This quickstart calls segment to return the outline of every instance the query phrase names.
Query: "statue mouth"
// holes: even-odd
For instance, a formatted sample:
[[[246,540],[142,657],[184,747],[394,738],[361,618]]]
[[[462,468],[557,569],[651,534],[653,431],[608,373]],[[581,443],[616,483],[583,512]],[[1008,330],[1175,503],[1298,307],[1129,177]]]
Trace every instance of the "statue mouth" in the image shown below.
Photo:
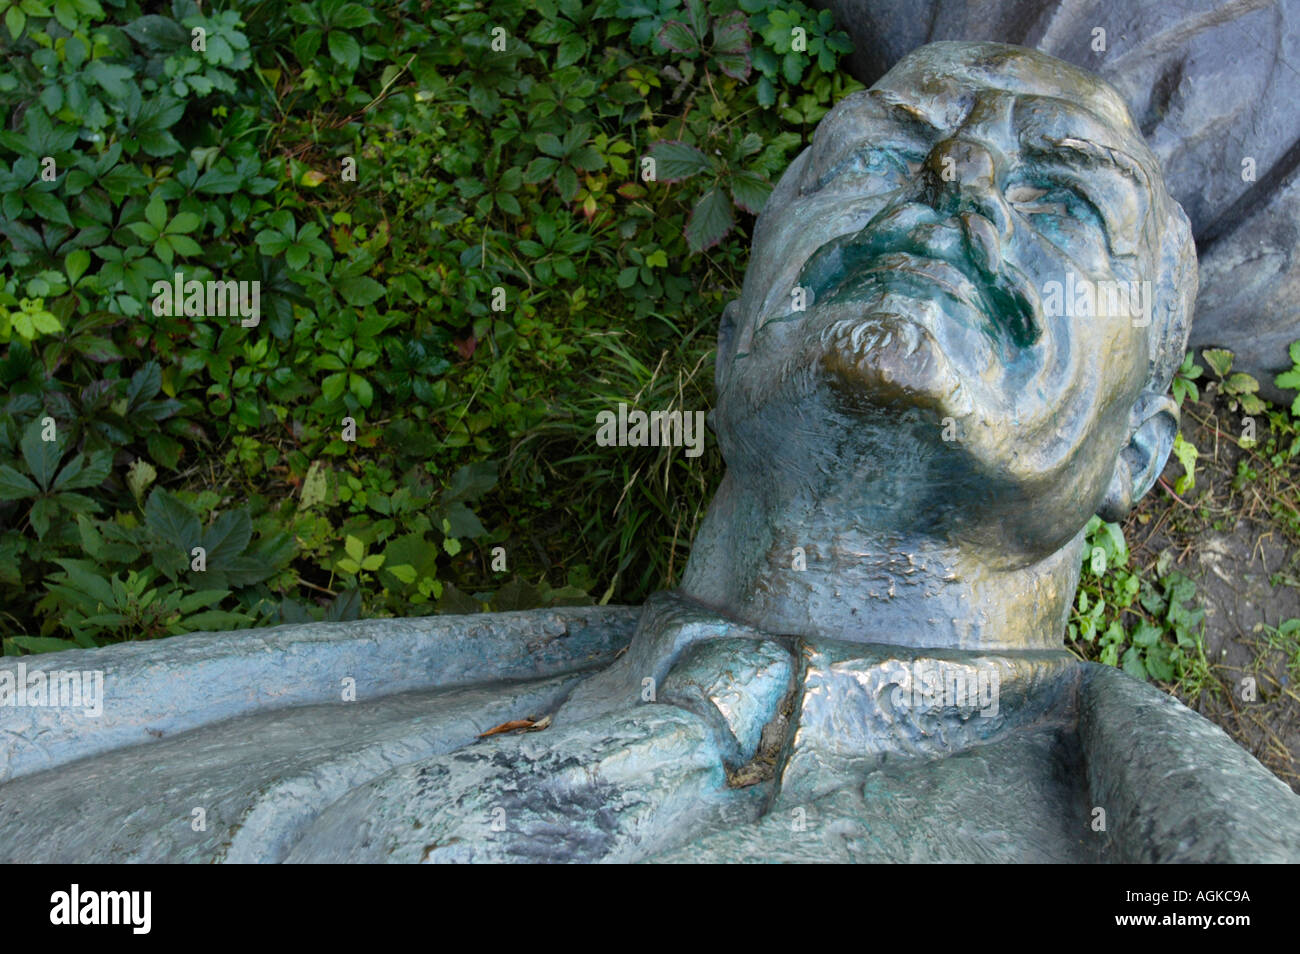
[[[889,227],[866,231],[829,242],[810,257],[801,271],[799,283],[813,290],[815,300],[826,302],[860,300],[871,295],[872,287],[883,287],[925,298],[936,293],[959,307],[943,309],[951,318],[973,323],[998,342],[1011,347],[1004,349],[1005,358],[1014,360],[1015,352],[1036,344],[1043,337],[1042,302],[1029,279],[1003,257],[994,240],[969,221],[984,222],[978,216],[964,217],[959,247],[950,255],[937,254],[929,244],[932,227],[902,231]]]
[[[985,293],[960,269],[941,259],[927,259],[904,251],[880,255],[858,273],[861,278],[874,277],[887,287],[902,285],[905,291],[926,293],[932,290],[938,290],[955,302],[983,316],[987,316],[991,308]]]

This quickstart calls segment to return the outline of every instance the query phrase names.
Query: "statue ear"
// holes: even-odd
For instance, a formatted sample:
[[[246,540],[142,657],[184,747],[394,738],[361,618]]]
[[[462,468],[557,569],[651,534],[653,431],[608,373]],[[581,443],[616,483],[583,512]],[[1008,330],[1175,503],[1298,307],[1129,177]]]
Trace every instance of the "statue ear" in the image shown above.
[[[718,334],[718,340],[715,364],[715,383],[718,393],[724,389],[726,377],[732,361],[737,319],[739,312],[739,301],[734,299],[723,308]]]
[[[1133,427],[1129,442],[1117,457],[1110,484],[1098,512],[1103,519],[1113,522],[1122,520],[1139,500],[1151,489],[1162,470],[1172,449],[1179,419],[1177,404],[1166,394],[1156,394],[1146,391],[1140,397],[1132,413]]]

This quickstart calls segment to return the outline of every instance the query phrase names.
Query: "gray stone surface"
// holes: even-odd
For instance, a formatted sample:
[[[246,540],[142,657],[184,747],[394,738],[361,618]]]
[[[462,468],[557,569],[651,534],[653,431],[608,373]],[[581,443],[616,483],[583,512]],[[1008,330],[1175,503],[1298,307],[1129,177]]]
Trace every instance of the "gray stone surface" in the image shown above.
[[[755,820],[760,810],[753,791],[727,789],[720,752],[709,727],[701,717],[671,705],[646,705],[608,718],[541,733],[491,740],[454,754],[408,765],[354,791],[325,812],[285,860],[320,862],[630,862],[677,846],[698,829]]]
[[[0,862],[280,862],[322,811],[351,791],[403,764],[470,745],[480,733],[507,721],[541,716],[555,708],[582,675],[568,675],[525,684],[409,692],[370,701],[332,703],[260,712],[75,762],[61,770],[31,774],[0,786]]]
[[[1049,731],[1018,735],[941,760],[884,767],[860,783],[845,787],[804,804],[774,809],[759,822],[714,833],[648,860],[661,863],[995,863],[1084,863],[1108,860],[1106,840],[1088,829],[1087,794],[1077,785],[1079,756],[1072,739]]]
[[[693,644],[672,670],[658,696],[665,702],[694,712],[717,727],[726,764],[735,769],[757,757],[765,728],[780,716],[780,707],[794,687],[795,661],[789,649],[777,642],[724,638]]]
[[[955,652],[928,652],[883,646],[867,649],[850,644],[801,642],[803,684],[794,718],[796,726],[783,763],[777,807],[786,808],[812,800],[833,790],[844,777],[860,777],[887,765],[942,759],[1006,736],[1010,730],[1039,723],[1065,726],[1072,724],[1073,681],[1077,679],[1077,661],[1066,652],[1036,652],[986,655]]]
[[[1295,253],[1300,235],[1300,111],[1300,1],[1292,0],[1186,0],[1139,4],[1108,0],[820,0],[855,39],[849,70],[864,83],[873,83],[907,53],[934,40],[992,40],[1035,48],[1100,74],[1122,93],[1163,167],[1171,192],[1190,216],[1199,249],[1201,278],[1191,345],[1227,347],[1238,355],[1234,368],[1256,374],[1272,399],[1295,396],[1272,388],[1272,375],[1286,366],[1286,345],[1300,337],[1300,258]],[[1105,29],[1106,50],[1093,50],[1095,28]],[[1243,180],[1243,159],[1254,159],[1255,180]]]
[[[1108,830],[1116,846],[1117,861],[1148,863],[1300,863],[1300,801],[1286,784],[1262,768],[1258,761],[1233,743],[1219,727],[1149,686],[1108,667],[1088,663],[1080,695],[1079,735],[1085,751],[1104,755],[1088,759],[1087,776],[1094,804],[1107,809]]]
[[[405,691],[547,676],[605,662],[628,643],[639,608],[595,607],[464,617],[440,617],[295,625],[221,633],[195,633],[155,643],[126,643],[95,650],[0,658],[0,674],[20,669],[103,672],[103,713],[95,718],[78,709],[45,707],[0,707],[0,782],[104,751],[153,742],[187,730],[255,712],[342,700],[345,679],[355,679],[356,699],[365,700]]]

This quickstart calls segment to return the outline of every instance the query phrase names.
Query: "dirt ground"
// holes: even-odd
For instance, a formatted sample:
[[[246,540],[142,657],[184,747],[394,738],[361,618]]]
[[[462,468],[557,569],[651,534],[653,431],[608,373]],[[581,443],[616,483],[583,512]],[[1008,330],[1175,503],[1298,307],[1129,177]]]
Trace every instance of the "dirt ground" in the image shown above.
[[[1235,439],[1242,431],[1242,412],[1229,410],[1228,401],[1212,387],[1202,391],[1201,400],[1184,404],[1181,433],[1200,450],[1195,488],[1179,496],[1172,491],[1184,468],[1172,459],[1161,479],[1124,526],[1135,562],[1152,574],[1162,551],[1171,550],[1172,565],[1198,582],[1197,602],[1206,612],[1204,639],[1209,677],[1170,687],[1184,702],[1224,728],[1240,744],[1300,793],[1300,645],[1296,635],[1284,636],[1270,629],[1300,615],[1300,488],[1300,458],[1272,462],[1264,444],[1270,431],[1266,415],[1255,415],[1261,441],[1255,449],[1242,450]],[[1278,442],[1284,452],[1293,438],[1283,433]],[[1256,475],[1238,473],[1243,461]]]

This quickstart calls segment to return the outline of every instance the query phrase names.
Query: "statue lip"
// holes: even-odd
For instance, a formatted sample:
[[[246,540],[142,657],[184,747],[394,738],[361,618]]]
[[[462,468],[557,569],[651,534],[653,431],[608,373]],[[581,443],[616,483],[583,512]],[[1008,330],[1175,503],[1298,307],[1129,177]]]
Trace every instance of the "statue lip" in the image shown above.
[[[942,259],[927,258],[903,251],[881,254],[862,269],[861,275],[904,275],[918,278],[937,287],[951,298],[974,309],[987,316],[988,303],[980,288],[958,267]]]
[[[984,330],[997,340],[1009,336],[1014,346],[1024,349],[1042,339],[1041,300],[1026,276],[999,255],[993,273],[978,268],[973,258],[980,243],[971,240],[971,224],[962,221],[967,255],[954,260],[927,249],[908,249],[915,243],[901,239],[896,232],[859,233],[829,242],[810,257],[802,269],[799,282],[815,289],[831,284],[829,298],[851,297],[854,280],[868,275],[887,280],[903,276],[914,289],[919,282],[980,314]]]

